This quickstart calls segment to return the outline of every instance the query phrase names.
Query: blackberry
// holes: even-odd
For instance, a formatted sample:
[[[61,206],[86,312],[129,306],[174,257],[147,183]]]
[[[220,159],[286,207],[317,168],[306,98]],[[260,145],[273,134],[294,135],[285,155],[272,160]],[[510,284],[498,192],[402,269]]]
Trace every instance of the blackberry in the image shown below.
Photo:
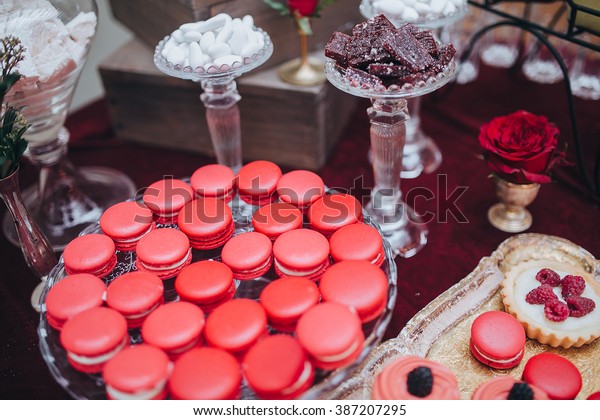
[[[533,391],[530,386],[526,383],[522,382],[516,382],[512,387],[508,395],[507,400],[534,400],[534,395]]]
[[[430,368],[423,366],[421,366],[414,369],[408,374],[407,379],[407,389],[410,394],[415,396],[421,398],[425,397],[431,393],[433,385],[433,377],[432,372]]]

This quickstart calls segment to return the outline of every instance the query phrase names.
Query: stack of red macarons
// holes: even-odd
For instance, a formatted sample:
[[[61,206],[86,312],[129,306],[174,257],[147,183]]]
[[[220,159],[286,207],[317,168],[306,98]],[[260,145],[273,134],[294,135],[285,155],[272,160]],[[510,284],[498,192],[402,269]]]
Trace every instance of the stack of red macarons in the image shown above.
[[[237,177],[222,165],[208,165],[196,170],[189,183],[168,178],[153,183],[145,190],[142,202],[119,203],[104,213],[99,224],[103,234],[86,235],[64,256],[65,265],[71,274],[91,273],[88,303],[63,314],[49,306],[55,327],[68,331],[61,340],[75,369],[88,373],[103,372],[108,398],[238,398],[243,379],[259,398],[296,398],[313,385],[316,370],[340,369],[356,361],[362,351],[368,324],[380,316],[388,303],[388,277],[380,267],[385,259],[382,239],[377,229],[364,223],[361,204],[349,194],[327,193],[319,175],[308,171],[293,171],[284,175],[273,162],[255,161],[243,167]],[[255,207],[251,225],[235,233],[232,207],[236,196]],[[108,277],[120,252],[135,252],[135,271],[115,278]],[[261,289],[252,300],[237,292],[237,284],[260,279]],[[111,347],[78,349],[71,344],[81,332],[90,341],[109,343]],[[82,332],[81,314],[96,309],[95,322],[101,324],[95,330]],[[143,343],[124,349],[123,330],[140,331]],[[103,276],[108,288],[94,287],[94,281]],[[168,287],[174,288],[177,302],[167,295]]]

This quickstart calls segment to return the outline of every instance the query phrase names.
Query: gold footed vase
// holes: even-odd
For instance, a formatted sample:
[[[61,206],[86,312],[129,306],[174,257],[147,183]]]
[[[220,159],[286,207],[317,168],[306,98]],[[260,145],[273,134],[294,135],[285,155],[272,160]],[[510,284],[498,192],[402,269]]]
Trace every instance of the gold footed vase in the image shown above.
[[[493,226],[502,231],[512,233],[522,232],[530,228],[532,224],[532,214],[525,208],[534,201],[538,194],[541,185],[536,183],[526,184],[517,184],[509,182],[497,176],[493,176],[496,190],[496,194],[500,202],[489,208],[488,213],[488,219]]]
[[[281,79],[286,82],[294,85],[305,86],[315,86],[324,82],[326,78],[324,71],[324,65],[323,61],[316,58],[309,57],[308,52],[308,36],[300,30],[298,32],[300,40],[300,50],[301,54],[300,58],[293,59],[282,64],[278,70],[278,74]]]

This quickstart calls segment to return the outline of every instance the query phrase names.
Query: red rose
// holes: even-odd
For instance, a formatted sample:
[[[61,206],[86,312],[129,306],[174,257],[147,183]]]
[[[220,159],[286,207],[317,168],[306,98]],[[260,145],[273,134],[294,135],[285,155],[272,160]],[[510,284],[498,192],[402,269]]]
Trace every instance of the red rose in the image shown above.
[[[314,14],[320,0],[288,0],[287,5],[288,3],[288,8],[293,15],[296,10],[302,17],[309,17]]]
[[[479,141],[484,150],[484,155],[489,169],[505,180],[516,183],[546,183],[551,181],[549,171],[558,163],[564,160],[565,156],[564,152],[557,150],[559,130],[554,124],[548,122],[547,118],[543,116],[537,116],[525,111],[518,111],[509,115],[495,118],[481,127],[479,135]]]

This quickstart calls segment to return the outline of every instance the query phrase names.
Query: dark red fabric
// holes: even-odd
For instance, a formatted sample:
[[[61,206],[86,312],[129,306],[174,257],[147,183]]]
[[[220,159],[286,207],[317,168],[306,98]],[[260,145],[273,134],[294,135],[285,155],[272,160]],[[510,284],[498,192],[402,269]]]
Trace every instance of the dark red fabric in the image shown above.
[[[479,79],[472,84],[454,86],[426,97],[423,104],[422,125],[426,133],[436,140],[443,153],[443,163],[437,172],[401,182],[403,193],[421,215],[427,212],[436,216],[429,224],[429,244],[412,259],[398,259],[398,298],[393,318],[387,333],[388,338],[395,336],[412,316],[433,299],[472,271],[480,259],[492,253],[500,243],[512,235],[495,230],[486,220],[487,209],[496,202],[494,190],[477,141],[479,126],[492,118],[521,109],[546,116],[560,127],[562,140],[570,142],[571,134],[563,84],[537,85],[526,81],[520,75],[497,69],[483,68]],[[53,379],[40,354],[37,333],[38,317],[29,304],[30,294],[38,281],[28,270],[19,250],[2,237],[0,244],[2,267],[0,271],[0,399],[60,399],[69,397]],[[70,158],[77,166],[96,165],[112,167],[128,174],[138,186],[145,186],[167,174],[177,177],[188,176],[199,166],[215,161],[209,157],[142,146],[117,139],[112,132],[105,103],[100,101],[72,115],[67,124],[72,136]],[[600,256],[600,212],[597,204],[586,193],[576,168],[570,167],[558,172],[558,183],[543,185],[535,202],[529,208],[535,218],[530,231],[561,236],[582,246],[596,256]],[[367,158],[369,143],[369,124],[366,111],[367,101],[361,103],[326,165],[320,172],[327,186],[348,189],[354,186],[353,195],[366,197],[373,182],[372,170]],[[585,142],[586,158],[592,161],[600,146],[600,101],[576,101],[580,133]],[[455,203],[468,222],[460,223],[448,211],[454,189],[460,186],[468,187]],[[31,184],[36,178],[36,170],[25,162],[20,175],[23,187]],[[436,199],[426,200],[418,194],[424,186],[434,192]],[[572,143],[569,147],[569,157],[573,160]]]

